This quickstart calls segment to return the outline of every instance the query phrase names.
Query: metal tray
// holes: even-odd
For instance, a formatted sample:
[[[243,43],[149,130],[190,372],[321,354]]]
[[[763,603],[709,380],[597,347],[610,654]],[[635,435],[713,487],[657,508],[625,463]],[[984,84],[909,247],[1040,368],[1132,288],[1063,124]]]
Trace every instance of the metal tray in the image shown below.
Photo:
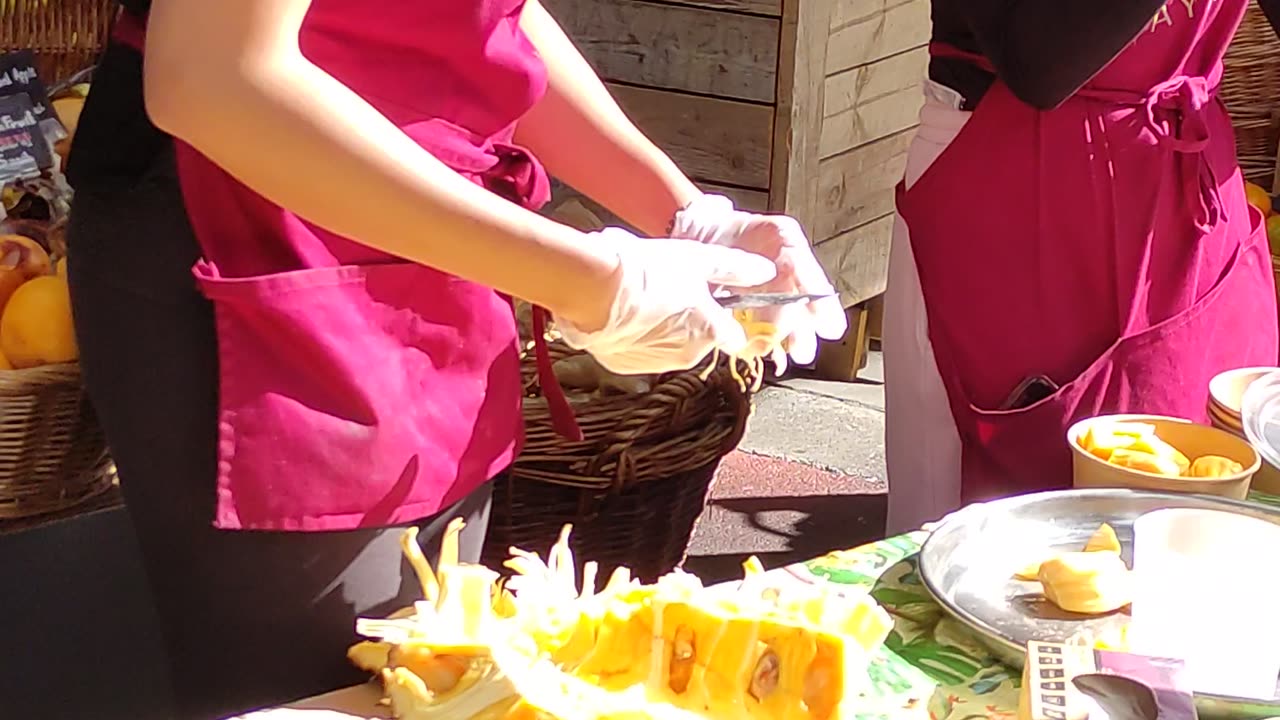
[[[1000,660],[1020,669],[1025,661],[1025,642],[1034,639],[1051,642],[1066,642],[1080,633],[1104,631],[1108,625],[1129,622],[1124,614],[1086,618],[1058,610],[1042,598],[1038,584],[1019,581],[1011,575],[1019,567],[1042,557],[1047,549],[1080,549],[1102,522],[1112,525],[1120,540],[1125,561],[1132,564],[1133,520],[1147,512],[1163,508],[1199,508],[1229,511],[1280,523],[1280,510],[1250,503],[1205,496],[1169,494],[1129,490],[1074,490],[1019,496],[967,507],[946,518],[930,535],[919,554],[920,577],[932,595],[947,612],[972,629]],[[1228,718],[1259,718],[1280,716],[1280,686],[1272,701],[1251,700],[1208,694],[1196,695],[1200,714]],[[1255,604],[1259,611],[1275,613],[1274,598]]]

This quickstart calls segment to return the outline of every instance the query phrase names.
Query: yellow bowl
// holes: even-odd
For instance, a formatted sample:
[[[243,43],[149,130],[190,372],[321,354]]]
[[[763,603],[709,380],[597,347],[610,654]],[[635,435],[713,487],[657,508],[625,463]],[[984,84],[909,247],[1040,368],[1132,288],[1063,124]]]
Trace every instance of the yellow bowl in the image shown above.
[[[1221,429],[1193,423],[1185,419],[1153,415],[1128,414],[1093,417],[1077,422],[1068,430],[1067,439],[1073,455],[1073,485],[1077,488],[1126,488],[1181,493],[1205,494],[1243,500],[1247,496],[1253,476],[1257,473],[1262,462],[1261,457],[1247,441]],[[1113,465],[1084,450],[1080,442],[1088,429],[1095,424],[1110,424],[1116,422],[1139,422],[1153,425],[1157,436],[1180,451],[1192,461],[1204,455],[1219,455],[1239,463],[1245,468],[1241,473],[1219,478],[1194,478],[1165,476]]]
[[[1241,416],[1241,404],[1243,396],[1250,384],[1264,375],[1279,369],[1274,367],[1251,367],[1225,371],[1215,376],[1209,383],[1209,392],[1210,404],[1222,411],[1225,416],[1238,422]]]

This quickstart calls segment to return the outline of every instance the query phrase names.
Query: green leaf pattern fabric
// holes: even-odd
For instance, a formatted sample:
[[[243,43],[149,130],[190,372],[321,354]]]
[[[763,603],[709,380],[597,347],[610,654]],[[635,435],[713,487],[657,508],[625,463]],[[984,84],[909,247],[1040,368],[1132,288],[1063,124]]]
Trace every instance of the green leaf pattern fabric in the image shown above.
[[[1021,681],[1020,674],[994,658],[962,624],[948,616],[929,594],[920,579],[916,557],[929,532],[918,531],[847,551],[839,551],[785,570],[800,581],[869,589],[872,595],[895,619],[895,628],[868,668],[869,681],[861,698],[859,720],[890,718],[894,720],[1015,720]],[[1280,507],[1280,497],[1253,493],[1250,500]]]

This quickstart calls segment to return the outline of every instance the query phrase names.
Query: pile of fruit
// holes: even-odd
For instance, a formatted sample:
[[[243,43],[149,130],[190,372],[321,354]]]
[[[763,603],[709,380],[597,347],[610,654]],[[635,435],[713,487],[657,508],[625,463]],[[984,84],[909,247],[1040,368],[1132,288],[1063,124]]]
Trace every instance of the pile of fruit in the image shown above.
[[[1018,580],[1041,582],[1046,599],[1061,609],[1073,613],[1092,615],[1113,612],[1131,603],[1131,572],[1121,557],[1121,546],[1114,530],[1110,525],[1102,524],[1081,551],[1057,553],[1037,560],[1018,570],[1014,575]]]
[[[514,548],[507,566],[516,574],[504,584],[493,569],[457,563],[457,535],[463,524],[456,520],[446,533],[437,570],[433,572],[422,555],[413,528],[404,534],[402,548],[419,577],[425,599],[385,620],[361,619],[357,630],[370,640],[351,647],[349,659],[380,678],[395,717],[407,720],[600,720],[625,717],[631,720],[833,720],[854,716],[853,702],[869,661],[892,629],[892,618],[866,594],[840,596],[819,586],[775,585],[753,560],[747,563],[747,578],[734,591],[705,587],[695,577],[677,571],[648,586],[633,579],[624,567],[616,571],[602,589],[596,589],[596,566],[586,563],[580,588],[566,528],[546,559]]]
[[[1266,220],[1266,228],[1270,249],[1273,256],[1280,257],[1280,214],[1276,214],[1272,196],[1269,192],[1257,184],[1245,181],[1246,197],[1250,205],[1258,209]]]
[[[1149,473],[1171,477],[1212,478],[1228,477],[1241,473],[1244,469],[1240,463],[1225,457],[1216,455],[1203,455],[1192,461],[1183,453],[1156,435],[1155,425],[1138,422],[1118,422],[1107,424],[1095,424],[1079,440],[1081,449],[1113,465]]]
[[[26,235],[13,233],[0,235],[0,371],[30,368],[50,364],[70,362],[78,358],[64,258],[54,259],[48,247]]]
[[[46,177],[4,187],[0,195],[8,219],[0,224],[0,371],[30,368],[78,360],[65,265],[66,245],[61,233],[70,199],[65,185]],[[53,108],[67,131],[67,137],[57,143],[54,150],[64,165],[90,85],[80,84],[71,87],[52,101]]]

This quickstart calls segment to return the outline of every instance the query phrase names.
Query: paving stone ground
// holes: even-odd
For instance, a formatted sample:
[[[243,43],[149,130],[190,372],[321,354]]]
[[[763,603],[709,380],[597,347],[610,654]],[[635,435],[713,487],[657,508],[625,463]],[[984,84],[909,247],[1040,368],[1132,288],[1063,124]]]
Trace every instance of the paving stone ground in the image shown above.
[[[857,383],[832,383],[797,376],[769,385],[757,398],[756,409],[741,447],[722,462],[709,504],[695,531],[686,568],[710,582],[738,576],[743,558],[755,553],[768,568],[813,557],[835,549],[853,547],[883,536],[886,490],[883,445],[884,412],[881,356],[875,351]]]

